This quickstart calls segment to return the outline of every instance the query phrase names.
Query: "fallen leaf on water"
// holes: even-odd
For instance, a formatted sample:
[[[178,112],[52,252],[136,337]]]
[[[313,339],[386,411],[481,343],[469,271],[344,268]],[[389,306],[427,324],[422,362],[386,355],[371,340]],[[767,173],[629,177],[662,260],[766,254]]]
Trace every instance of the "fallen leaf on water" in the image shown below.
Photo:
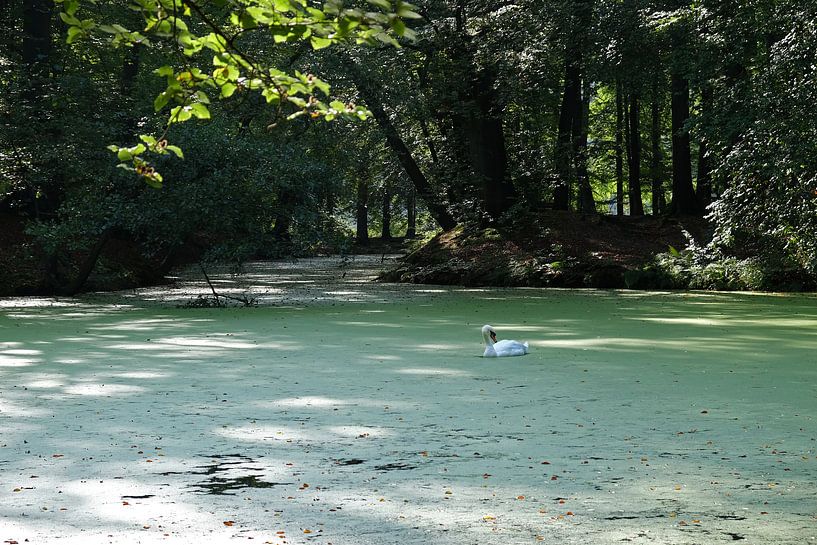
[[[544,465],[550,465],[550,462],[548,461],[542,461],[541,464]]]
[[[428,451],[422,451],[418,453],[420,456],[427,457],[428,455]]]
[[[492,521],[496,520],[496,517],[492,515],[484,515],[483,518],[484,521]]]
[[[309,529],[304,529],[303,532],[305,534],[310,534],[313,532]]]
[[[679,491],[683,488],[679,485],[675,485],[674,489],[677,491]]]
[[[520,495],[515,498],[518,500],[524,500],[525,498],[525,496],[524,495]]]
[[[222,522],[224,525],[230,527],[234,525],[235,523],[235,521],[230,520]]]
[[[55,458],[60,458],[65,456],[62,454],[53,454],[52,457]]]
[[[491,474],[485,473],[481,476],[485,479],[486,479],[492,476]]]
[[[557,480],[558,478],[558,476],[554,475],[552,475],[550,480]]]
[[[123,501],[122,504],[124,506],[128,506],[130,505],[129,502],[125,501]]]
[[[694,524],[699,524],[702,522],[698,519],[693,519],[692,522]]]
[[[569,516],[574,516],[574,513],[571,511],[567,511],[566,515]]]

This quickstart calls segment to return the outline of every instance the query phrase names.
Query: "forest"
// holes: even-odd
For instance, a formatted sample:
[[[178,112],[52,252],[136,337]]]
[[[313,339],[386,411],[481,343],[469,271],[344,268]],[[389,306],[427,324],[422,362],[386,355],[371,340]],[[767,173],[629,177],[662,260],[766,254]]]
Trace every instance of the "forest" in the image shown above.
[[[160,281],[175,264],[189,262],[241,264],[249,260],[359,251],[374,243],[418,249],[391,278],[403,281],[466,284],[700,288],[804,291],[817,287],[817,3],[794,0],[693,0],[436,0],[396,1],[220,0],[3,0],[0,4],[0,81],[0,249],[1,294],[73,294],[87,289],[138,286]]]

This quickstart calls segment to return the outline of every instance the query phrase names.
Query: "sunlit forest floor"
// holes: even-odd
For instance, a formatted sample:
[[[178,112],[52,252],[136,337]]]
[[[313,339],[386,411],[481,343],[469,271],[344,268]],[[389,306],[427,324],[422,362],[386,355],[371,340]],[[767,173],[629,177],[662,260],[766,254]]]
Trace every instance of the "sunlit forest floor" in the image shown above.
[[[7,543],[199,543],[242,542],[282,544],[521,544],[525,543],[798,544],[817,542],[817,307],[813,296],[758,294],[454,288],[371,283],[370,279],[392,259],[380,256],[249,265],[241,277],[213,272],[213,284],[219,292],[256,298],[257,307],[195,308],[212,291],[192,269],[173,286],[65,299],[35,298],[0,299],[0,538]],[[479,327],[490,322],[502,337],[530,341],[533,353],[521,358],[482,360]]]

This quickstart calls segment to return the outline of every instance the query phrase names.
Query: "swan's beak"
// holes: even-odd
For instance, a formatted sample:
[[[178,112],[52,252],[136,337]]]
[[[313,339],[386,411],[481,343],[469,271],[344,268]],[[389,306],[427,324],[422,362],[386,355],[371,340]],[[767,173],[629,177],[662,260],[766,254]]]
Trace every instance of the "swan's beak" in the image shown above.
[[[496,333],[492,331],[490,332],[490,336],[493,342],[496,343],[497,341],[496,337]]]

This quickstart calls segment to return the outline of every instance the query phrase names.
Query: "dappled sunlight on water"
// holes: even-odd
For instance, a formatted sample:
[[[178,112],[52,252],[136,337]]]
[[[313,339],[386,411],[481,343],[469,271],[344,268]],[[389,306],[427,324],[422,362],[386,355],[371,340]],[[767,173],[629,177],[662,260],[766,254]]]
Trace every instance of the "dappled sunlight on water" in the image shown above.
[[[716,545],[738,541],[762,545],[813,543],[817,498],[817,350],[817,298],[795,295],[463,288],[370,284],[374,271],[359,261],[323,260],[320,269],[303,277],[309,263],[251,264],[243,278],[214,272],[219,288],[258,297],[259,308],[176,308],[210,288],[195,278],[170,287],[89,296],[68,301],[4,301],[0,311],[0,486],[0,528],[17,542],[165,542],[283,542],[275,532],[285,531],[288,543],[453,545],[545,543],[610,545],[625,542]],[[494,324],[500,338],[530,341],[531,354],[517,358],[482,360],[481,325]]]

